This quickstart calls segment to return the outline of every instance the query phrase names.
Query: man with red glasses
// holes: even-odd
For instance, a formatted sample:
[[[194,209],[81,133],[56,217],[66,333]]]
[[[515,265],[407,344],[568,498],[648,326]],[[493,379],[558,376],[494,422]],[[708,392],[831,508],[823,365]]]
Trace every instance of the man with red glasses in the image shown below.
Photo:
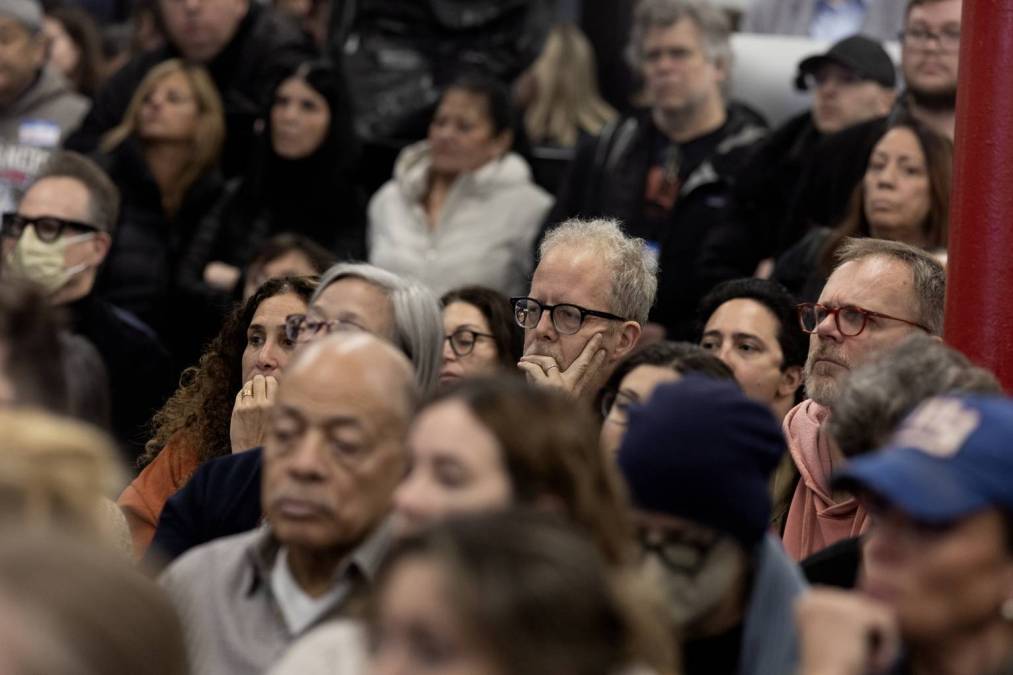
[[[799,474],[788,511],[783,537],[788,552],[798,561],[844,538],[856,536],[866,527],[866,516],[853,498],[832,493],[829,476],[843,463],[843,455],[832,445],[826,426],[843,383],[850,371],[920,330],[935,336],[942,332],[945,285],[945,269],[930,254],[904,244],[876,239],[851,239],[843,246],[838,265],[826,283],[818,302],[798,306],[801,328],[811,335],[805,374],[807,399],[790,411],[783,427],[788,438],[790,455]]]

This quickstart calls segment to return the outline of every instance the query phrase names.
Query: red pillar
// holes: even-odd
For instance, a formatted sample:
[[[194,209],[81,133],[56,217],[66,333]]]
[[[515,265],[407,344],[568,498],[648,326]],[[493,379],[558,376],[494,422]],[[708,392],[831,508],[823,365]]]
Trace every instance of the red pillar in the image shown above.
[[[1007,392],[1013,392],[1013,0],[963,0],[962,29],[955,138],[955,157],[949,246],[945,333],[946,342],[996,373]]]

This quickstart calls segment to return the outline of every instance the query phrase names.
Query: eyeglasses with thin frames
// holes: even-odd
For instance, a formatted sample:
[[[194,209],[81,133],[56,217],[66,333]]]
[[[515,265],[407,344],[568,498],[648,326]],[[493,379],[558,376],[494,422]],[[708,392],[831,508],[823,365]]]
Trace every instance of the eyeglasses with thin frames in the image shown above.
[[[913,48],[927,48],[930,42],[936,42],[940,48],[946,51],[958,51],[960,44],[961,34],[959,28],[945,27],[938,32],[917,26],[898,33],[899,40],[906,45]]]
[[[351,321],[340,319],[315,319],[303,314],[294,314],[286,317],[284,329],[287,339],[293,342],[304,343],[325,335],[337,332],[368,332],[365,328]]]
[[[519,326],[526,329],[533,329],[537,327],[543,313],[549,310],[552,323],[557,332],[564,335],[571,335],[577,333],[588,316],[623,322],[628,320],[616,315],[602,311],[589,309],[573,304],[568,303],[553,305],[545,304],[533,298],[527,297],[510,298],[514,309],[514,318]]]
[[[495,339],[494,335],[463,328],[459,328],[449,335],[446,335],[444,339],[449,342],[453,353],[458,357],[463,357],[467,356],[473,352],[476,343],[480,338]]]
[[[801,329],[805,332],[811,334],[816,333],[819,325],[829,316],[833,316],[838,331],[843,335],[849,337],[857,336],[863,332],[870,318],[888,319],[901,322],[921,329],[928,333],[932,333],[926,326],[909,320],[854,306],[831,307],[817,303],[802,303],[796,306]]]

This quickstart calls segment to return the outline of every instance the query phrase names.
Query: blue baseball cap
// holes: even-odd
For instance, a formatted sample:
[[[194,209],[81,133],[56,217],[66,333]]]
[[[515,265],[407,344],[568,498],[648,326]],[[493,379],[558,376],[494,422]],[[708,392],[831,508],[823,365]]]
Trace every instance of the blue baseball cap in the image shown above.
[[[834,477],[833,486],[849,490],[864,489],[879,495],[915,519],[930,523],[946,523],[993,506],[1013,510],[1013,400],[1006,396],[945,396],[929,399],[908,416],[886,447],[873,454],[854,459]]]

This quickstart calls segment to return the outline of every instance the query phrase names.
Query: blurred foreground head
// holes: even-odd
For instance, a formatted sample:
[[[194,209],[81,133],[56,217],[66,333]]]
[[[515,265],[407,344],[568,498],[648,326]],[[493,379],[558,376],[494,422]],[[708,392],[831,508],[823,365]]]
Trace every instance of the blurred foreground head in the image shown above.
[[[185,675],[187,671],[181,626],[175,612],[156,584],[128,565],[125,559],[83,540],[54,532],[27,534],[19,528],[0,537],[0,670],[4,675]]]
[[[109,544],[117,544],[125,526],[122,516],[109,499],[123,487],[124,479],[115,448],[109,438],[89,425],[35,410],[9,409],[0,411],[0,526],[6,525],[22,531],[59,529],[71,532],[82,538]]]

